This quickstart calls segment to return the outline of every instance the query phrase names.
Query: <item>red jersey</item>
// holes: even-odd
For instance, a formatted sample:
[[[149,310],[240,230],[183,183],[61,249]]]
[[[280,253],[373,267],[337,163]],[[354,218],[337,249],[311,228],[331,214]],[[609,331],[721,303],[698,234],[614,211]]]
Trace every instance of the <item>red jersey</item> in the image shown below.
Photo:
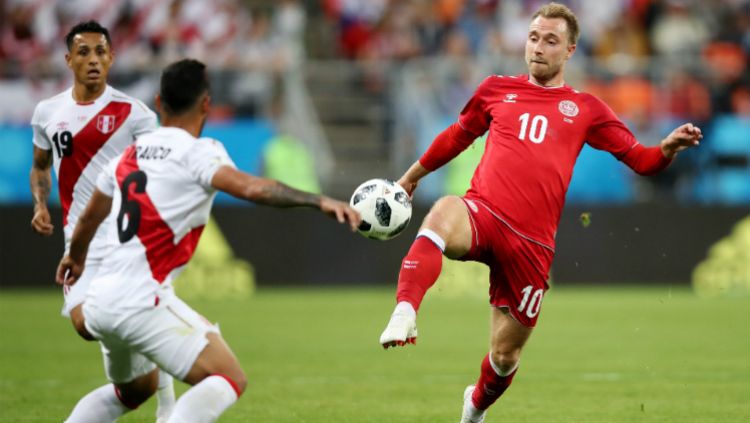
[[[637,147],[636,151],[641,154],[644,149],[629,130],[601,100],[589,94],[577,91],[566,85],[559,87],[542,87],[529,81],[528,75],[513,76],[490,76],[482,82],[459,116],[458,126],[473,139],[489,131],[484,154],[473,176],[467,198],[479,200],[491,208],[497,216],[519,235],[552,249],[566,193],[577,157],[585,142],[597,149],[608,151],[621,161]],[[433,170],[457,154],[468,145],[438,147],[439,138],[419,161],[426,169]],[[642,173],[653,173],[670,163],[658,150],[646,169],[635,168],[633,162],[640,161],[640,156],[633,161],[629,156],[625,163]]]

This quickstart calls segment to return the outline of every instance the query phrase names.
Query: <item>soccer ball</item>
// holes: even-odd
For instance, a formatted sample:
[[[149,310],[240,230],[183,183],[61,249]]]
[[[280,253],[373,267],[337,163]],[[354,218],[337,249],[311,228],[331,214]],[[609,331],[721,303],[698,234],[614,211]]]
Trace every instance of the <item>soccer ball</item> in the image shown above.
[[[407,226],[411,218],[412,208],[409,196],[401,186],[393,181],[382,179],[371,179],[361,184],[354,192],[349,204],[361,214],[362,221],[358,229],[359,233],[368,238],[380,240],[388,240],[400,234]]]

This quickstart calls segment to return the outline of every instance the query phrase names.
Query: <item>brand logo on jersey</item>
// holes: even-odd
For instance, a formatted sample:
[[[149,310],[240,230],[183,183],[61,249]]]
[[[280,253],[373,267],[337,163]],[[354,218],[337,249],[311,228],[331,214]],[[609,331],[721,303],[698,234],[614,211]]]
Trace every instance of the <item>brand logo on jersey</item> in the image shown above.
[[[58,132],[67,130],[68,124],[67,122],[58,122],[57,124],[57,128]]]
[[[512,93],[508,94],[506,94],[505,98],[503,101],[503,102],[508,103],[513,103],[517,102],[515,101],[518,96],[518,94]]]
[[[559,110],[563,115],[571,117],[576,117],[579,113],[579,109],[577,105],[572,101],[568,100],[564,100],[559,103]]]
[[[115,127],[115,115],[99,115],[97,122],[97,128],[101,133],[106,134],[112,132]]]

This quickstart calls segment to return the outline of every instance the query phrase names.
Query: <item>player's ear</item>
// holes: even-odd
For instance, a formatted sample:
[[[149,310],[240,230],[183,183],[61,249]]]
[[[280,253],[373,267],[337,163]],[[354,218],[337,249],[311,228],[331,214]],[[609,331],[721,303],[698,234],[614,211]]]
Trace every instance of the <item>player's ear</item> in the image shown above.
[[[69,52],[65,54],[65,56],[66,66],[70,69],[72,70],[72,65],[71,63],[72,57],[70,53],[71,52]]]
[[[159,114],[162,115],[162,102],[160,94],[156,94],[154,99],[155,101],[155,106]]]
[[[209,114],[210,104],[210,97],[207,93],[201,101],[201,112],[205,114]]]
[[[567,51],[566,59],[570,59],[574,53],[577,47],[577,45],[575,44],[571,44],[567,46],[568,53]]]

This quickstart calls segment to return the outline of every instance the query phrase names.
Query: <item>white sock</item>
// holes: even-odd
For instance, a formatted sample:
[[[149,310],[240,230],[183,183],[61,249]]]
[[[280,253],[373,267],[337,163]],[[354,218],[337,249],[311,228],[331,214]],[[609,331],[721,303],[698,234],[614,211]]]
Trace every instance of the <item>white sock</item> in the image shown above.
[[[121,416],[131,410],[120,401],[115,392],[115,388],[113,384],[109,384],[100,387],[91,392],[79,400],[71,414],[65,422],[68,423],[105,423],[114,422]]]
[[[520,363],[520,360],[516,362],[516,363],[513,367],[513,368],[508,371],[503,372],[491,358],[489,362],[492,368],[496,374],[502,377],[506,377],[516,371]],[[492,357],[492,353],[490,350],[489,356]]]
[[[157,410],[156,412],[157,422],[167,421],[173,410],[175,405],[175,395],[172,376],[161,369],[159,372],[159,379],[158,388],[156,393],[157,403]]]
[[[440,235],[433,231],[429,229],[421,229],[418,233],[416,238],[425,237],[429,239],[439,248],[441,252],[444,252],[446,247],[446,243]]]
[[[208,423],[213,422],[229,407],[238,399],[238,395],[233,386],[223,376],[212,375],[197,384],[183,394],[177,401],[168,423]]]

